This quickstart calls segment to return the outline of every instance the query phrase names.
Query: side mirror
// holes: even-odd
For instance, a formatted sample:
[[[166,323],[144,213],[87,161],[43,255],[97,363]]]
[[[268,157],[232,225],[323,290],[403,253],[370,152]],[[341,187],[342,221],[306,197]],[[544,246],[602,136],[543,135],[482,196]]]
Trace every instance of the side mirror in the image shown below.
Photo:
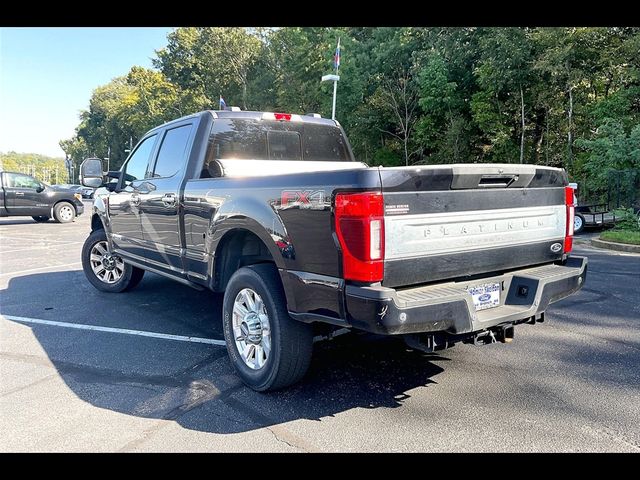
[[[43,192],[45,189],[46,188],[44,184],[40,183],[38,187],[36,188],[36,192],[39,193]]]
[[[88,187],[97,188],[102,186],[104,182],[104,176],[102,168],[102,161],[97,158],[87,158],[82,163],[80,169],[80,178],[81,184]]]

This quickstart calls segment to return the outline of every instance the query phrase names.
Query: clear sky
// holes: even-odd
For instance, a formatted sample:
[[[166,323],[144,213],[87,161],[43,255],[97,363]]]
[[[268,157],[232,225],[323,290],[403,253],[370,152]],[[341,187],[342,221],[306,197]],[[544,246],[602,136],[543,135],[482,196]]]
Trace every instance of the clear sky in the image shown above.
[[[166,45],[166,36],[172,28],[59,28],[0,28],[0,152],[14,151],[63,157],[64,153],[58,146],[59,140],[71,137],[79,121],[79,111],[87,109],[92,90],[115,77],[125,75],[134,64],[151,68],[154,51]]]

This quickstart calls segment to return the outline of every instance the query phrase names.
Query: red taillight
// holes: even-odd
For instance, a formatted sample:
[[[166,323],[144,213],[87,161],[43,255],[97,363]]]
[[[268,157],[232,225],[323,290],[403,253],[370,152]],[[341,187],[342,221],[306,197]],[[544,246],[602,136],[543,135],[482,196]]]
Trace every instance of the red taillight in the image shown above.
[[[288,113],[274,113],[275,120],[282,121],[291,121],[291,119],[292,115]]]
[[[575,213],[574,208],[574,188],[567,186],[565,189],[566,219],[566,234],[564,244],[564,253],[567,253],[571,252],[573,244],[574,226],[574,217]]]
[[[367,282],[377,282],[383,280],[384,260],[384,207],[382,194],[378,192],[365,192],[363,193],[338,193],[335,198],[335,229],[342,250],[343,268],[343,275],[345,279]]]

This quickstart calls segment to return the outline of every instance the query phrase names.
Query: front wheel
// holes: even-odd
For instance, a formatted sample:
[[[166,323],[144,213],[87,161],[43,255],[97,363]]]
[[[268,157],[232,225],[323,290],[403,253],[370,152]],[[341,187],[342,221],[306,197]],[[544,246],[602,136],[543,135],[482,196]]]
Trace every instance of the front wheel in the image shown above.
[[[71,222],[75,219],[76,213],[75,208],[68,202],[59,202],[54,208],[54,217],[58,223],[67,223]]]
[[[144,270],[126,263],[119,256],[112,254],[109,250],[105,231],[101,229],[91,233],[83,245],[82,254],[82,264],[85,275],[91,284],[97,289],[106,292],[117,293],[132,289],[139,284],[142,279],[144,274]]]
[[[576,213],[574,217],[574,234],[578,234],[584,230],[585,222],[585,221],[584,217],[580,214]]]
[[[225,291],[223,303],[223,327],[227,349],[232,363],[237,373],[245,384],[256,391],[268,391],[286,387],[300,380],[305,374],[310,364],[313,347],[313,336],[311,326],[294,320],[288,314],[283,288],[276,268],[271,264],[259,264],[239,269],[232,276]]]

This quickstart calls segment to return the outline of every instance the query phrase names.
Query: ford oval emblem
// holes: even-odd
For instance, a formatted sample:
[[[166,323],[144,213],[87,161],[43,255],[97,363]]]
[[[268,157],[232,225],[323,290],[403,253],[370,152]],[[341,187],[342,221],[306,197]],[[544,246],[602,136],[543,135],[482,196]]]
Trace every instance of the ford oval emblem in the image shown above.
[[[484,302],[485,302],[491,299],[491,295],[487,293],[480,295],[478,298],[479,301]]]
[[[550,250],[554,253],[559,253],[562,249],[563,248],[561,243],[556,242],[550,246]]]

